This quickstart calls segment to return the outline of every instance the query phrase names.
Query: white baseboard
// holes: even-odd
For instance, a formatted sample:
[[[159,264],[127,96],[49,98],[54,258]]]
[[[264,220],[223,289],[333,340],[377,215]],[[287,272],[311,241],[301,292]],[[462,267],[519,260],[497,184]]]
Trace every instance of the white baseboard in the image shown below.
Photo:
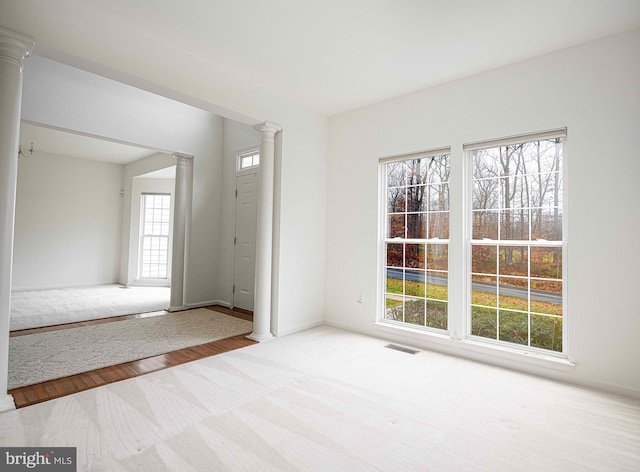
[[[194,303],[187,303],[185,309],[190,309],[206,307],[210,306],[217,305],[223,306],[229,308],[231,307],[230,303],[225,301],[219,300],[209,300],[209,301]]]
[[[5,411],[15,410],[16,409],[14,401],[13,396],[9,394],[7,394],[2,397],[0,397],[0,413],[4,412]]]
[[[320,322],[315,322],[304,325],[301,325],[296,327],[278,331],[276,336],[279,337],[290,335],[299,332],[321,326],[325,325],[325,321],[318,321]]]

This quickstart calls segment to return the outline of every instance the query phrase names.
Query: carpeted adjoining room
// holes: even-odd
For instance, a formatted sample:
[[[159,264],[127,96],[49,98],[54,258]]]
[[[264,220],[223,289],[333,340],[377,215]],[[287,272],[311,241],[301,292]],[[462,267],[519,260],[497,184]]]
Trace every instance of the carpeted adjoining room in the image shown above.
[[[170,287],[164,287],[124,286],[119,284],[105,284],[101,285],[41,290],[12,291],[11,300],[10,327],[11,331],[22,330],[131,314],[146,313],[166,309],[170,302]]]

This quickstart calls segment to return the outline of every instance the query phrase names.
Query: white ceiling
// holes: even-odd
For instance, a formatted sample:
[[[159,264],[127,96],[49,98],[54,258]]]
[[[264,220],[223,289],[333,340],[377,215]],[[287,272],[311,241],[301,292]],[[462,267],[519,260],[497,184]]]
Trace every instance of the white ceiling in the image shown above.
[[[33,156],[43,152],[118,164],[126,164],[157,153],[154,151],[139,147],[108,141],[48,128],[36,126],[25,122],[21,123],[19,142],[27,159],[31,154],[29,150],[33,143]]]
[[[53,48],[89,60],[108,60],[112,64],[117,63],[134,75],[136,66],[193,69],[203,76],[223,75],[230,80],[242,80],[322,114],[330,115],[439,84],[594,39],[640,27],[640,0],[307,0],[77,0],[0,0],[0,23],[4,26],[36,37],[36,54],[44,49]]]

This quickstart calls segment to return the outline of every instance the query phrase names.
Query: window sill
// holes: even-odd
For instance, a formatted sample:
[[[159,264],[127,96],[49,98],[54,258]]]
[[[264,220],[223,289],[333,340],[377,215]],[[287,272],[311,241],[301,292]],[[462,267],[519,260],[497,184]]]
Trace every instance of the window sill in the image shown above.
[[[563,357],[555,356],[537,352],[520,350],[497,344],[490,344],[471,339],[455,340],[448,335],[388,322],[380,321],[374,323],[374,329],[382,333],[394,336],[401,336],[415,342],[416,346],[433,344],[435,349],[446,347],[440,351],[455,355],[461,355],[460,350],[467,351],[470,355],[465,357],[475,357],[471,353],[484,357],[496,358],[510,363],[514,362],[530,366],[544,368],[561,372],[570,372],[576,367],[574,363]]]
[[[539,352],[520,350],[497,344],[489,344],[469,339],[455,341],[455,346],[464,350],[509,361],[513,361],[533,366],[545,368],[562,372],[570,372],[576,367],[574,363],[563,357],[548,355]]]
[[[373,323],[375,329],[385,333],[396,335],[400,334],[411,338],[422,343],[426,341],[450,346],[453,345],[453,341],[448,334],[440,333],[423,329],[415,328],[401,324],[392,323],[392,322],[378,321]]]

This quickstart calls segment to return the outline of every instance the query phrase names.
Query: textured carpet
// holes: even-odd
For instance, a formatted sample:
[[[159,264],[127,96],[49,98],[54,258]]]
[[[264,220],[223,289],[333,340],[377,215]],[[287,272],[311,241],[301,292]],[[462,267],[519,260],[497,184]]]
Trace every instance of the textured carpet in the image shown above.
[[[326,327],[321,327],[29,407],[0,414],[0,445],[31,447],[60,446],[77,447],[78,471],[272,471],[276,472],[319,471],[550,472],[637,472],[640,461],[640,402],[426,351],[412,355],[384,348],[388,342]]]
[[[169,306],[170,288],[166,287],[126,287],[119,285],[102,285],[98,286],[31,291],[20,291],[12,292],[11,301],[10,330],[16,330],[109,317],[128,314],[133,314],[164,310]]]
[[[253,329],[251,322],[202,308],[166,315],[119,321],[49,332],[11,337],[9,345],[9,389],[88,371],[129,361],[148,357],[249,332]]]

